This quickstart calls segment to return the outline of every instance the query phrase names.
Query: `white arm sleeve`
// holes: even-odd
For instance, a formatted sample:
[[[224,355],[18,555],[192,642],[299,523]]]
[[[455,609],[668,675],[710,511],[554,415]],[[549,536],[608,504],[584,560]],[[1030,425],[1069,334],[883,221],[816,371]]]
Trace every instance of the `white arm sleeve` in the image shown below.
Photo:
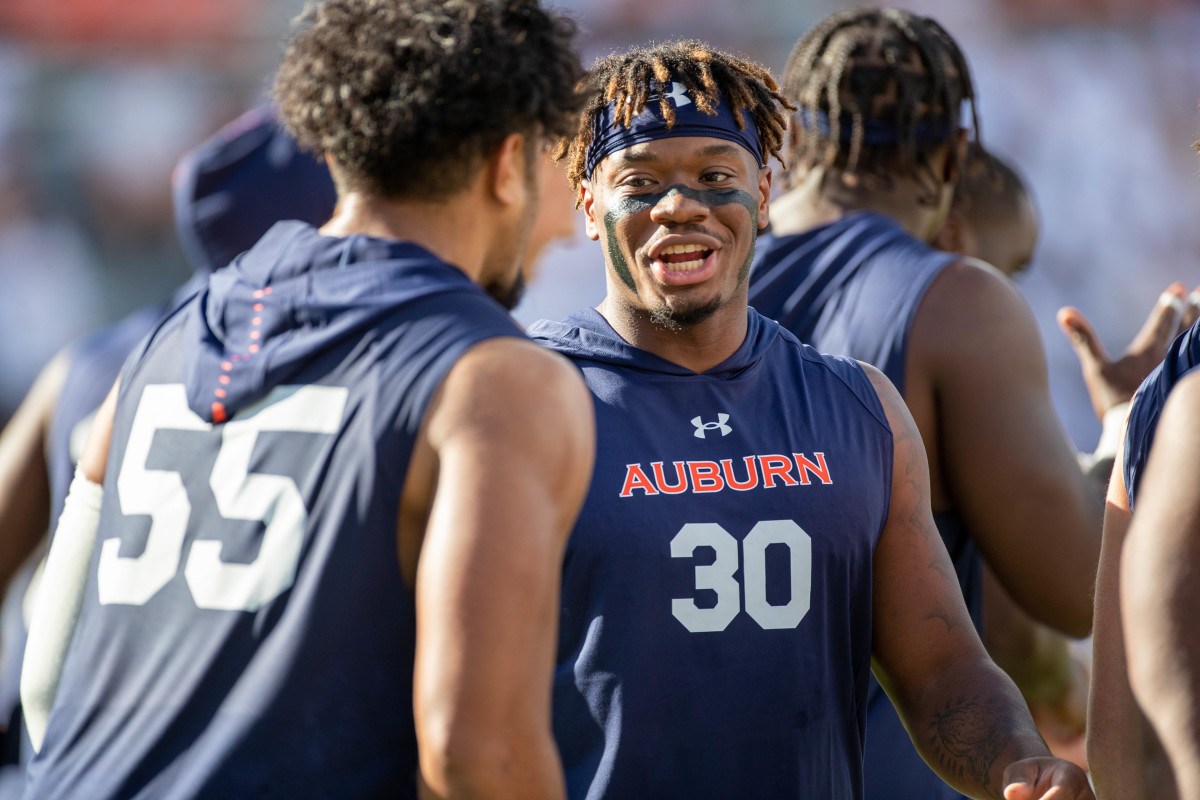
[[[98,529],[103,488],[77,471],[70,487],[43,570],[34,605],[21,674],[20,693],[24,718],[35,753],[40,750],[66,657],[81,607]]]

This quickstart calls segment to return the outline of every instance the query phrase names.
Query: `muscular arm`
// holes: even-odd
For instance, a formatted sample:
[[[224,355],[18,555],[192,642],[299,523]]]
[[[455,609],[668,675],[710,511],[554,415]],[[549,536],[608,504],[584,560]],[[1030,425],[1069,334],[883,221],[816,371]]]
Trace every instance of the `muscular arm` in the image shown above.
[[[1085,636],[1091,628],[1091,594],[1099,551],[1101,493],[1080,472],[1074,452],[1050,401],[1045,358],[1032,314],[1016,290],[1000,276],[964,263],[950,266],[934,281],[921,306],[910,337],[909,395],[931,386],[932,395],[913,406],[924,431],[933,432],[929,444],[946,503],[959,509],[972,536],[1002,585],[1034,618],[1072,636]]]
[[[46,444],[50,425],[67,372],[68,358],[60,353],[43,370],[16,413],[0,435],[0,592],[4,591],[18,568],[30,555],[50,528],[50,491],[46,456]]]
[[[920,754],[951,786],[974,797],[1019,799],[1042,796],[1054,786],[1059,786],[1061,800],[1091,797],[1084,774],[1078,768],[1050,757],[1015,686],[988,658],[970,622],[954,572],[929,510],[929,478],[924,446],[906,406],[890,383],[874,369],[867,368],[888,414],[895,444],[891,508],[874,555],[873,652],[875,674],[895,705]]]
[[[1167,800],[1175,794],[1166,788],[1158,794],[1148,792],[1152,776],[1158,781],[1164,775],[1162,750],[1135,701],[1130,688],[1126,663],[1126,646],[1121,624],[1119,587],[1121,554],[1130,522],[1130,514],[1122,467],[1124,461],[1122,444],[1116,458],[1109,486],[1103,530],[1103,541],[1096,582],[1092,682],[1088,710],[1087,755],[1097,794],[1103,800]]]
[[[1180,799],[1200,799],[1200,635],[1196,623],[1200,592],[1194,573],[1200,561],[1200,465],[1195,458],[1200,449],[1200,373],[1186,376],[1172,392],[1164,408],[1121,557],[1120,604],[1131,688],[1170,760]],[[1152,787],[1151,797],[1161,797]]]
[[[417,647],[414,699],[424,796],[441,798],[557,798],[566,792],[549,722],[563,548],[589,483],[594,451],[593,400],[576,371],[567,361],[524,340],[489,341],[472,349],[452,370],[427,418],[426,439],[435,459],[436,488],[416,569]]]

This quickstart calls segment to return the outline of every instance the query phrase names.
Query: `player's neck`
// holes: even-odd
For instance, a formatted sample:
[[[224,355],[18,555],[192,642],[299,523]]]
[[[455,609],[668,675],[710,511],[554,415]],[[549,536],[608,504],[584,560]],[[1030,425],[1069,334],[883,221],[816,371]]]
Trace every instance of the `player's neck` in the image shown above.
[[[922,194],[928,191],[911,180],[897,180],[887,191],[846,187],[840,179],[818,168],[808,172],[800,183],[771,203],[772,232],[780,236],[803,232],[857,212],[873,212],[892,218],[912,236],[927,242],[935,237],[946,214],[942,207],[922,202]]]
[[[597,310],[623,339],[631,345],[698,373],[704,372],[722,363],[734,354],[745,340],[748,328],[746,290],[744,285],[739,293],[703,321],[680,327],[668,327],[651,319],[650,313],[623,302],[611,289]]]
[[[467,192],[440,202],[410,202],[386,200],[352,192],[341,196],[333,218],[320,229],[321,235],[341,237],[361,235],[413,243],[429,251],[445,262],[461,269],[475,282],[480,282],[487,246],[487,238],[478,221],[482,215],[476,198]]]

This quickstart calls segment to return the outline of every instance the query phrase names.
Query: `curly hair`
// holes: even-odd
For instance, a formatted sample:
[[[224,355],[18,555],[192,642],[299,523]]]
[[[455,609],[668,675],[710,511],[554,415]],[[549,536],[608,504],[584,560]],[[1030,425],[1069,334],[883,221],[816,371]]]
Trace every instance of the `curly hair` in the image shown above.
[[[594,65],[585,82],[591,98],[580,114],[576,130],[557,143],[554,153],[556,160],[566,159],[568,180],[577,194],[581,181],[585,179],[587,150],[592,140],[593,121],[611,103],[616,103],[614,119],[628,128],[633,117],[644,109],[654,82],[679,81],[688,88],[699,110],[713,115],[722,96],[737,110],[747,110],[754,120],[765,153],[779,157],[786,128],[786,117],[780,107],[796,110],[781,93],[775,80],[765,68],[736,56],[713,50],[699,41],[683,40],[637,48],[608,56]],[[660,98],[660,108],[668,125],[674,125],[675,112],[665,96]]]
[[[973,83],[967,61],[952,37],[935,20],[892,8],[838,12],[825,19],[796,44],[787,63],[783,80],[785,94],[802,108],[791,155],[795,162],[810,168],[818,165],[843,170],[843,181],[854,186],[864,174],[885,184],[891,174],[936,183],[928,160],[934,151],[958,134],[963,101],[970,102],[975,137],[980,138]],[[867,122],[882,123],[895,131],[895,143],[866,143]],[[944,126],[945,134],[918,134],[921,124]],[[849,137],[842,135],[845,122],[850,123]],[[827,128],[819,124],[820,114],[827,120]]]
[[[303,148],[332,158],[341,189],[396,199],[438,200],[464,188],[482,161],[511,133],[557,138],[568,133],[586,98],[577,90],[585,74],[573,47],[576,25],[570,18],[541,8],[537,0],[327,0],[297,18],[303,25],[289,41],[273,89],[283,122]]]

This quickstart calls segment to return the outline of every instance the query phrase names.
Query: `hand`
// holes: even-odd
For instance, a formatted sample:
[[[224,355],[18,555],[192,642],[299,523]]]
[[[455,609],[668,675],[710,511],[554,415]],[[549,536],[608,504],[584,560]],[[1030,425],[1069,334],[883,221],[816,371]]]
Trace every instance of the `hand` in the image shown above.
[[[1130,399],[1142,381],[1163,358],[1170,343],[1178,334],[1192,325],[1200,316],[1200,289],[1184,300],[1185,286],[1176,282],[1168,287],[1158,299],[1141,329],[1125,350],[1124,355],[1114,362],[1110,359],[1090,323],[1078,309],[1066,306],[1058,311],[1057,320],[1064,333],[1069,339],[1080,361],[1085,382],[1097,417],[1102,419],[1106,411]]]
[[[1066,761],[1048,757],[1037,757],[1014,762],[1007,767],[1004,774],[1003,800],[1096,800],[1083,769]]]

